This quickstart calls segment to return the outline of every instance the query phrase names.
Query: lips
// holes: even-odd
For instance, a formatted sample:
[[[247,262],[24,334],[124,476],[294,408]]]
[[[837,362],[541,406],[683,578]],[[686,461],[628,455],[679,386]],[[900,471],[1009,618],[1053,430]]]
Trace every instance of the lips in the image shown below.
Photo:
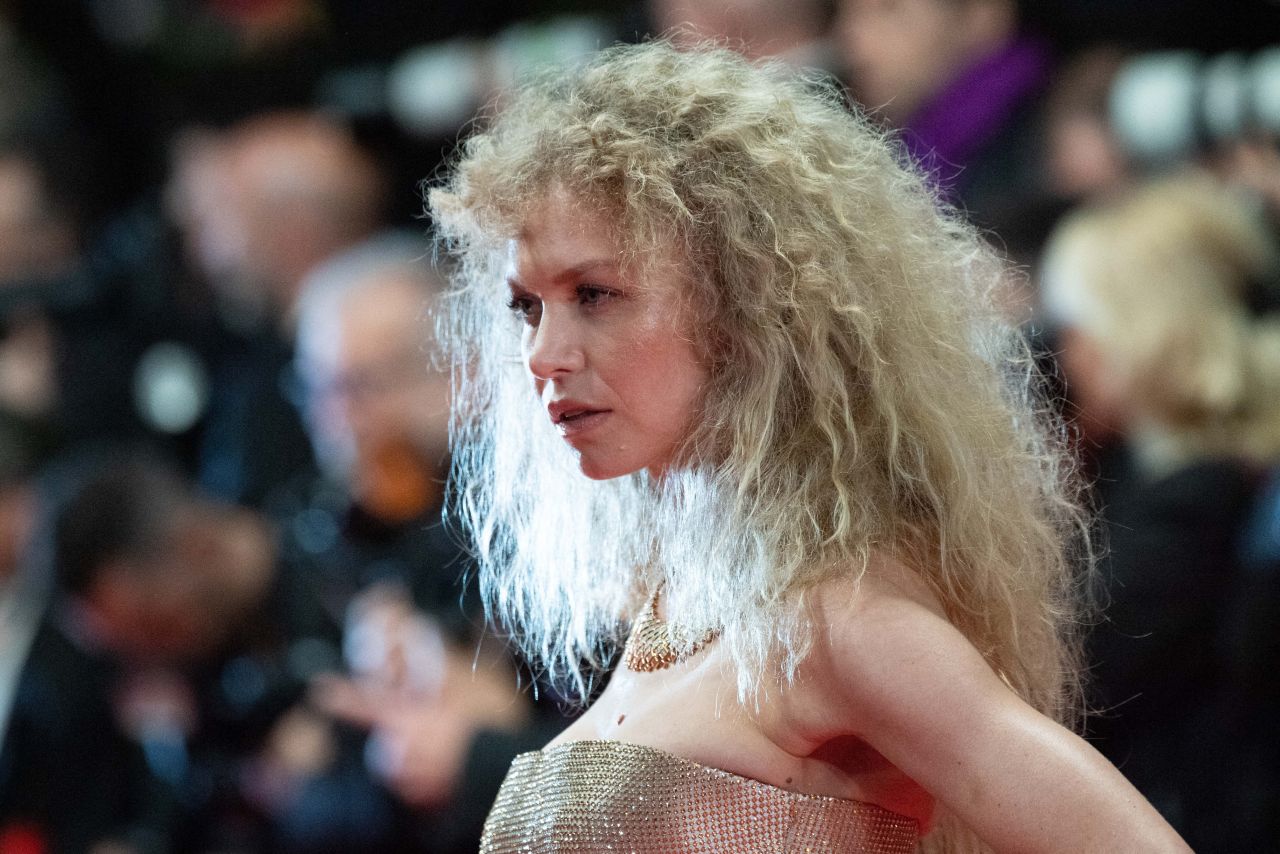
[[[577,435],[599,424],[609,414],[610,410],[595,408],[580,402],[569,400],[562,400],[549,404],[547,410],[552,422],[565,438]]]
[[[563,399],[551,402],[546,407],[553,424],[559,425],[566,422],[572,423],[586,416],[603,410],[575,400]]]

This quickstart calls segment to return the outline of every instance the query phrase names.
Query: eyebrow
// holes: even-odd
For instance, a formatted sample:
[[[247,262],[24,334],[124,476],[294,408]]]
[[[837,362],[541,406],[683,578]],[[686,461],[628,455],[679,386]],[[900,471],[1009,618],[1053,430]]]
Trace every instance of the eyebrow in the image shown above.
[[[612,257],[603,257],[596,259],[591,259],[575,265],[560,272],[555,278],[558,280],[576,278],[601,268],[617,269],[617,259]]]
[[[618,262],[616,258],[607,256],[584,261],[562,270],[553,276],[553,281],[560,282],[572,280],[602,269],[608,269],[616,272],[618,268]],[[509,287],[516,289],[524,289],[517,277],[513,276],[506,276],[506,282]]]

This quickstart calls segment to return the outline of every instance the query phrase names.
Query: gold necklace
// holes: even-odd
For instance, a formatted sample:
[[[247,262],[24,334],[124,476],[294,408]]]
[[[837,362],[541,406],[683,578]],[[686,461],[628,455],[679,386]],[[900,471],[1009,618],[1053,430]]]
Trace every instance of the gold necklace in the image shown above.
[[[666,623],[657,614],[657,602],[664,584],[659,584],[652,594],[634,624],[624,652],[624,662],[628,669],[639,672],[652,672],[689,659],[717,638],[722,631],[719,627],[707,629],[699,635],[695,635],[686,627]]]

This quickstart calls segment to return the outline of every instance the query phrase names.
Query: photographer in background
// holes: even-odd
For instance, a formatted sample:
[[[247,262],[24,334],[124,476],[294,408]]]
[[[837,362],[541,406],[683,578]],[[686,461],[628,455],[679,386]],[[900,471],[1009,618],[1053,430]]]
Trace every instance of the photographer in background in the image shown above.
[[[1017,218],[1023,210],[1041,203],[1046,190],[1039,122],[1039,100],[1049,82],[1052,60],[1048,43],[1027,31],[1025,4],[1013,0],[841,0],[835,29],[851,92],[872,115],[882,117],[889,126],[900,130],[906,151],[930,174],[942,195],[958,205],[979,226],[996,229]]]
[[[282,386],[293,351],[293,328],[304,279],[327,260],[360,243],[378,227],[384,213],[384,180],[375,161],[343,124],[314,112],[266,112],[180,147],[171,187],[171,210],[182,232],[187,257],[213,291],[225,336],[209,372],[213,390],[201,439],[198,481],[212,493],[229,500],[260,506],[275,489],[312,466],[306,436]]]
[[[61,485],[57,473],[49,475],[49,506],[53,518],[50,550],[59,586],[38,627],[22,671],[0,757],[0,823],[24,826],[54,852],[109,850],[169,851],[194,824],[204,820],[199,763],[212,758],[200,743],[216,719],[218,662],[254,637],[250,629],[272,583],[274,554],[265,524],[251,513],[204,500],[158,457],[132,453],[67,467]],[[213,745],[214,754],[231,743]]]
[[[308,277],[299,304],[295,370],[298,400],[323,476],[298,481],[288,497],[275,505],[287,568],[283,612],[295,644],[328,651],[330,673],[318,681],[314,699],[333,721],[314,720],[314,728],[346,750],[343,723],[369,732],[358,744],[369,774],[397,797],[396,844],[438,854],[476,850],[483,821],[513,755],[539,746],[566,724],[547,702],[535,709],[529,688],[522,690],[503,642],[485,630],[460,533],[442,517],[448,471],[449,372],[432,351],[430,315],[442,286],[423,239],[410,234],[382,234],[331,260]]]

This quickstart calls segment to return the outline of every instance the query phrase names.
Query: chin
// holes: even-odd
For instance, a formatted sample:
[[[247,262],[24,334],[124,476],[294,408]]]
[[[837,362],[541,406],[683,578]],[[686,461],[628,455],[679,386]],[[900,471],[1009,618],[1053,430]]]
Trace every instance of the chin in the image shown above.
[[[631,461],[619,459],[615,456],[603,460],[588,453],[580,453],[578,459],[579,469],[586,478],[599,481],[608,480],[632,474],[646,467],[641,463],[632,464]]]
[[[579,467],[583,475],[590,479],[599,481],[612,479],[624,476],[639,470],[639,468],[620,467],[616,465],[603,465],[591,463],[581,459]]]

